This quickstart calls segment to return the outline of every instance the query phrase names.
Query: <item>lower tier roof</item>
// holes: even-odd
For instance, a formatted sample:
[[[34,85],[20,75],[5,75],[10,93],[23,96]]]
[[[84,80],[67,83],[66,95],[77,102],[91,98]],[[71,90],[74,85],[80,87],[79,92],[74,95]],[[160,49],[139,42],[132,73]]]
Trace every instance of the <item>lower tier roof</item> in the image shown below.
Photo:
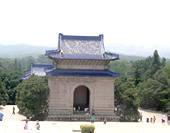
[[[121,75],[118,73],[113,72],[108,69],[102,70],[97,70],[81,69],[54,69],[45,73],[47,74],[45,75],[50,76],[56,76],[71,77],[118,77]]]

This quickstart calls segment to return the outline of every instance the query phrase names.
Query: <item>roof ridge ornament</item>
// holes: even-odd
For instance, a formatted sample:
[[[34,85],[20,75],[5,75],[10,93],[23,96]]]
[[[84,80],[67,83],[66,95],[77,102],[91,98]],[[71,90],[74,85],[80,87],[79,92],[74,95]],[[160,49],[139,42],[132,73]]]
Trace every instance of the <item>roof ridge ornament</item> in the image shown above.
[[[103,55],[102,55],[104,59],[105,57],[105,50],[103,40],[103,34],[100,34],[101,38],[102,51]]]
[[[63,53],[62,46],[62,34],[60,34],[60,49],[61,51],[60,56],[63,57]]]
[[[63,57],[63,50],[61,50],[61,57]]]

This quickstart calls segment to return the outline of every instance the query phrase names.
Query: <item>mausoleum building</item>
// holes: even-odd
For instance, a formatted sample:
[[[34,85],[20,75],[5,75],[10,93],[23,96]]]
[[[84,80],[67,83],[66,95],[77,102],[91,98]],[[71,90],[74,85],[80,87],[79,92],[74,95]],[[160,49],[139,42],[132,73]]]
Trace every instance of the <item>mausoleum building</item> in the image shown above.
[[[111,115],[114,114],[114,82],[120,75],[117,73],[110,71],[108,67],[109,62],[119,59],[119,55],[108,52],[105,51],[103,39],[103,35],[95,36],[76,36],[64,35],[60,33],[58,39],[58,48],[55,50],[49,50],[45,52],[47,56],[54,61],[52,69],[48,69],[45,71],[48,78],[48,84],[50,89],[49,100],[49,115],[70,114],[74,114],[73,108],[78,109],[78,105],[83,112],[85,108],[88,108],[91,114],[93,109],[95,110],[95,114],[98,115],[106,113]]]

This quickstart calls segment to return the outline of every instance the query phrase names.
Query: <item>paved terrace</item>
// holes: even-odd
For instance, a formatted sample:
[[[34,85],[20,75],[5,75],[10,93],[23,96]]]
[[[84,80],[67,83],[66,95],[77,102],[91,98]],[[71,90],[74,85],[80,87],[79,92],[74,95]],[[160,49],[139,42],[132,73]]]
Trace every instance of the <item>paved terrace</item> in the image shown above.
[[[24,131],[23,128],[25,121],[26,118],[18,113],[18,110],[16,106],[15,105],[16,111],[16,115],[13,115],[12,112],[12,107],[14,106],[9,105],[7,106],[0,106],[0,111],[6,114],[2,122],[0,122],[0,133],[28,133],[28,132],[32,133],[36,132],[43,133],[73,133],[72,130],[73,129],[80,129],[80,125],[83,124],[92,124],[89,122],[70,122],[52,121],[40,121],[41,129],[40,131],[32,130]],[[160,112],[155,112],[147,110],[140,110],[142,109],[138,110],[143,113],[143,120],[144,121],[135,123],[119,122],[107,122],[106,126],[105,124],[104,126],[103,122],[96,122],[94,123],[95,127],[95,133],[170,133],[170,125],[166,125],[168,124],[162,125],[161,120],[162,113]],[[157,119],[155,124],[150,123],[146,123],[145,115],[150,117],[155,115]],[[30,121],[28,122],[29,126],[29,130],[30,129],[34,127],[35,121]]]

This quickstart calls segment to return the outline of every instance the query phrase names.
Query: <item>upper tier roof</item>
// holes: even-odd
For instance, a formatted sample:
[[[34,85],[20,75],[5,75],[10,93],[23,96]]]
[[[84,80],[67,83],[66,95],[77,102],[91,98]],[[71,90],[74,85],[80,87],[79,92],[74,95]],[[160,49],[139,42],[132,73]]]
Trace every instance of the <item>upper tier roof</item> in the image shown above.
[[[58,44],[58,49],[56,50],[52,50],[46,51],[46,55],[51,58],[54,59],[73,59],[98,60],[114,60],[119,59],[119,55],[107,52],[105,52],[103,40],[103,35],[95,36],[74,36],[64,35],[60,33],[59,35]]]

